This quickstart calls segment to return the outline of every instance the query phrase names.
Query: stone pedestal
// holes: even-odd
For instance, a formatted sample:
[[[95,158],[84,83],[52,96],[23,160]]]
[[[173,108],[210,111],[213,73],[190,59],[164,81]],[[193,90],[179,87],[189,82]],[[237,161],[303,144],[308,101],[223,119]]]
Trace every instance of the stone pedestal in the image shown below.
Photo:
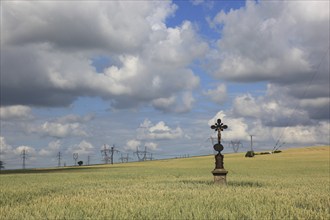
[[[212,172],[212,173],[214,176],[214,183],[217,184],[221,185],[225,185],[227,184],[226,177],[227,173],[229,172],[224,169],[214,169]]]

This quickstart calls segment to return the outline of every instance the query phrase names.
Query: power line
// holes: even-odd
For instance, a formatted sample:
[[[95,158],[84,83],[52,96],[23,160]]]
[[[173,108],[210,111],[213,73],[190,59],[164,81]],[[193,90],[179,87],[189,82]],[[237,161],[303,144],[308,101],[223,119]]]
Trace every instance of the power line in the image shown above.
[[[328,48],[321,60],[312,76],[302,95],[302,99],[304,99],[306,95],[308,90],[309,90],[311,85],[319,71],[320,68],[323,62],[325,61],[330,49],[330,46],[328,46]],[[284,143],[284,141],[281,145],[281,146],[277,147],[281,139],[284,134],[285,131],[291,122],[291,120],[294,118],[292,117],[297,110],[298,108],[299,103],[298,101],[294,109],[291,113],[289,117],[288,118],[286,125],[280,134],[273,149],[277,149],[282,146]]]

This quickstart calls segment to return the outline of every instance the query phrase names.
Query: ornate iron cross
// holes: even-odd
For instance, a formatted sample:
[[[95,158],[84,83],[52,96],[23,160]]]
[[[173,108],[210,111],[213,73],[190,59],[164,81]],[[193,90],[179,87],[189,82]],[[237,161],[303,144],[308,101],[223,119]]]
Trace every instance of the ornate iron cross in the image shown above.
[[[211,129],[213,129],[218,132],[218,144],[214,145],[214,149],[219,152],[223,150],[223,146],[221,144],[221,131],[223,131],[223,130],[228,128],[228,126],[223,124],[221,121],[221,119],[217,119],[217,123],[214,124],[216,125],[213,125],[212,124]]]

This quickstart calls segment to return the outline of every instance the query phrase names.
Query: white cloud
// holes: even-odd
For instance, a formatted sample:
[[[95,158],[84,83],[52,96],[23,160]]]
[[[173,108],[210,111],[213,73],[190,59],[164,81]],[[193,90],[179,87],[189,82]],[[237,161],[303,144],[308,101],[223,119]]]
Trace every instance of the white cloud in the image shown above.
[[[126,145],[124,147],[125,150],[131,150],[135,151],[141,144],[141,141],[134,139],[127,141]]]
[[[228,116],[226,112],[220,111],[208,122],[210,126],[215,123],[218,118],[220,118],[224,124],[228,125],[228,128],[222,132],[222,140],[229,142],[232,140],[240,140],[249,146],[250,135],[253,135],[253,139],[254,145],[263,149],[268,148],[272,149],[276,142],[278,140],[286,146],[318,145],[322,144],[329,145],[329,139],[330,125],[328,121],[323,121],[308,125],[290,125],[283,127],[273,127],[267,126],[261,117],[255,119],[251,121],[244,119],[244,118],[233,115]]]
[[[84,123],[90,121],[94,119],[94,114],[88,114],[84,116],[75,115],[73,114],[68,114],[70,115],[66,115],[61,117],[56,120],[56,122],[61,123]]]
[[[329,138],[330,126],[329,122],[321,122],[316,125],[312,126],[301,126],[301,125],[293,127],[285,127],[287,128],[280,130],[276,129],[272,132],[279,135],[282,134],[281,138],[281,142],[282,141],[289,144],[295,144],[299,145],[304,144],[304,145],[308,144],[315,145],[319,144],[323,144],[330,145]]]
[[[31,125],[24,125],[25,132],[38,134],[41,136],[48,137],[61,138],[59,139],[70,137],[86,137],[89,135],[86,131],[86,123],[94,119],[94,115],[89,114],[82,116],[71,114],[65,115],[57,118],[51,119],[40,124],[36,124],[32,126]]]
[[[152,106],[157,109],[165,112],[169,112],[182,113],[189,112],[192,108],[195,101],[195,100],[191,92],[185,91],[187,92],[180,93],[182,94],[173,95],[167,98],[158,98],[153,100],[152,102]]]
[[[5,137],[0,136],[0,159],[6,163],[6,164],[11,165],[17,162],[13,162],[14,160],[19,161],[22,156],[24,151],[25,153],[26,162],[28,165],[29,161],[35,161],[37,156],[37,152],[35,148],[30,146],[22,145],[17,147],[13,147],[10,145],[6,143]],[[8,163],[6,162],[8,159]]]
[[[164,124],[166,123],[162,121],[161,121],[159,122],[155,125],[149,128],[149,131],[152,132],[166,132],[170,131],[170,128]]]
[[[245,119],[249,133],[260,133],[260,140],[272,139],[276,140],[279,136],[276,131],[285,129],[287,127],[298,132],[291,137],[299,143],[304,143],[297,139],[309,141],[302,135],[303,131],[309,133],[310,141],[317,140],[315,131],[319,131],[320,124],[328,122],[330,113],[329,104],[329,26],[329,1],[310,1],[306,2],[288,1],[276,1],[272,2],[266,1],[247,1],[246,6],[239,9],[231,10],[227,12],[221,11],[210,21],[210,26],[221,32],[221,36],[209,56],[212,61],[208,68],[217,78],[246,83],[264,81],[268,82],[266,94],[257,97],[250,94],[241,94],[234,98],[232,109],[228,112],[232,117]]]
[[[18,155],[22,155],[23,151],[25,151],[25,154],[30,158],[35,159],[36,154],[37,156],[37,150],[36,152],[35,148],[28,146],[22,145],[17,147],[13,150],[14,154]]]
[[[328,30],[329,20],[329,2],[306,2],[286,1],[288,2],[246,1],[246,7],[231,11],[227,13],[221,11],[213,20],[213,24],[223,25],[222,32],[222,37],[218,42],[220,56],[219,65],[216,75],[239,81],[255,81],[268,79],[271,80],[288,81],[292,82],[292,78],[304,77],[311,72],[312,66],[317,64],[313,58],[324,50],[324,46],[329,46],[329,34]]]
[[[93,153],[94,149],[94,146],[90,143],[84,140],[79,143],[80,144],[76,144],[74,145],[69,147],[66,152],[69,153],[78,153],[78,155],[87,155]]]
[[[42,149],[38,152],[40,154],[38,155],[45,156],[55,156],[60,150],[61,145],[61,141],[59,140],[55,140],[57,141],[53,141],[49,143],[47,147]]]
[[[79,96],[98,96],[110,101],[113,108],[134,108],[152,103],[154,107],[163,111],[186,112],[192,108],[193,101],[192,92],[199,84],[199,77],[193,73],[189,66],[191,62],[202,57],[208,51],[208,45],[197,34],[196,29],[188,20],[175,28],[168,28],[165,23],[166,19],[174,14],[176,6],[169,1],[119,2],[62,2],[58,4],[39,2],[35,4],[30,2],[4,2],[3,29],[5,38],[2,42],[3,54],[4,72],[1,86],[6,93],[2,101],[6,105],[21,104],[43,106],[65,106],[70,104]],[[98,74],[91,60],[99,56],[104,56],[110,59],[109,66],[102,72]]]
[[[250,94],[246,94],[244,95],[238,96],[234,99],[233,104],[233,110],[237,115],[247,117],[258,117],[260,113],[261,110],[254,97],[253,98]]]
[[[136,151],[137,149],[142,150],[144,150],[145,146],[147,149],[147,151],[153,150],[151,151],[159,150],[158,148],[158,144],[153,142],[143,142],[139,140],[135,139],[130,139],[132,140],[127,141],[124,147],[124,150],[129,151]]]
[[[213,118],[208,121],[208,125],[210,126],[216,123],[217,119],[221,119],[223,123],[227,125],[229,129],[225,129],[221,136],[222,136],[222,140],[230,141],[233,140],[245,140],[247,139],[249,134],[248,131],[248,125],[243,118],[236,118],[228,116],[227,115],[224,111],[219,111]]]
[[[244,94],[236,97],[233,102],[233,112],[236,116],[241,117],[245,117],[252,118],[255,120],[260,119],[264,126],[268,126],[275,127],[280,126],[278,127],[294,126],[299,124],[302,125],[313,124],[313,122],[308,116],[307,110],[299,107],[299,102],[293,98],[289,96],[285,97],[285,93],[282,91],[275,92],[276,88],[269,86],[267,91],[264,96],[254,97],[249,94]]]
[[[0,155],[4,155],[12,153],[13,149],[11,145],[10,147],[10,145],[6,143],[5,137],[0,136]]]
[[[154,150],[152,151],[158,150],[158,144],[153,142],[146,142],[145,146],[147,147],[147,150]]]
[[[209,98],[209,99],[218,104],[223,104],[226,100],[227,96],[227,92],[226,85],[224,84],[219,84],[216,88],[212,90],[213,89],[206,90],[208,91],[203,91],[203,94]]]
[[[69,123],[65,124],[53,122],[44,122],[46,123],[42,124],[38,131],[39,132],[43,135],[52,137],[61,138],[72,136],[87,136],[87,133],[82,129],[80,124],[78,123]]]
[[[138,133],[137,138],[140,140],[171,140],[181,138],[185,135],[183,131],[179,126],[175,128],[170,128],[170,127],[166,125],[164,121],[161,121],[155,124],[154,124],[146,118],[143,123],[141,123],[140,127],[137,131]]]
[[[0,117],[2,120],[17,119],[21,120],[22,119],[31,119],[32,117],[31,108],[27,106],[19,105],[15,105],[13,106],[4,106],[0,107]]]

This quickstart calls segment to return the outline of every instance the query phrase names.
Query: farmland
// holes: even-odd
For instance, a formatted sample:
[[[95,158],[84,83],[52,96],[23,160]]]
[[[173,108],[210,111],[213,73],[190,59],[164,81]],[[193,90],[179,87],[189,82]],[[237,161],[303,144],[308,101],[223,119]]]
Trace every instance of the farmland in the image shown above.
[[[293,149],[286,150],[279,154],[261,155],[251,158],[244,158],[244,154],[225,154],[225,167],[229,172],[227,178],[228,183],[227,187],[218,186],[213,184],[213,177],[211,173],[214,167],[214,156],[198,157],[108,165],[31,170],[27,170],[23,172],[11,171],[2,171],[0,182],[1,189],[0,198],[0,219],[330,219],[330,201],[329,190],[330,184],[330,146]]]

